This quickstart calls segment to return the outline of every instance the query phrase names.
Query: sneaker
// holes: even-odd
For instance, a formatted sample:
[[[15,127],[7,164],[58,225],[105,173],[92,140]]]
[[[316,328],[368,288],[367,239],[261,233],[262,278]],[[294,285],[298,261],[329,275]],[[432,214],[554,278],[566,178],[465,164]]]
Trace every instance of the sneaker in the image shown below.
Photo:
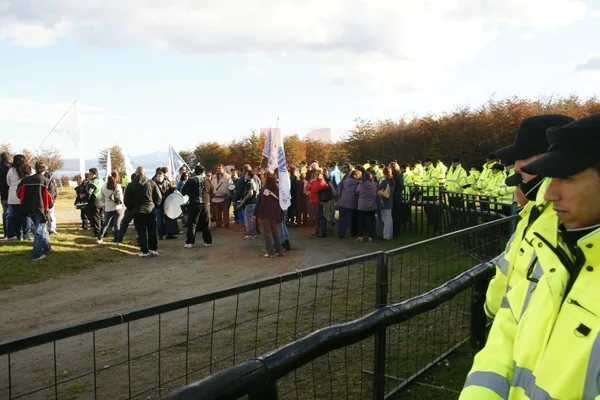
[[[159,255],[158,251],[150,250],[149,249],[149,253],[151,257],[155,257],[159,256]]]
[[[32,261],[36,261],[41,260],[46,258],[46,255],[42,254],[42,255],[36,258],[33,258]]]
[[[120,245],[121,244],[117,241],[113,241],[112,245],[113,244],[115,246],[119,247]]]
[[[194,244],[186,244],[185,243],[184,248],[193,248],[194,246]]]
[[[47,250],[43,250],[43,252],[47,255],[53,253],[53,248],[51,247]]]
[[[252,240],[256,239],[257,236],[255,235],[253,236],[251,236],[250,239]]]
[[[263,255],[265,256],[263,257],[268,258],[274,258],[275,256],[275,255],[267,253]]]
[[[139,257],[144,258],[151,256],[149,255],[151,254],[147,253],[140,252],[139,255]]]
[[[19,239],[15,236],[9,238],[7,238],[6,241],[18,241]]]
[[[252,238],[252,236],[248,235],[247,234],[244,238],[244,240],[247,240]]]
[[[207,248],[212,246],[212,244],[210,244],[204,243],[204,246],[207,247]]]
[[[96,238],[96,243],[99,244],[103,243],[103,238],[98,238],[97,240]]]
[[[177,239],[177,236],[168,236],[167,235],[166,240],[172,240]]]

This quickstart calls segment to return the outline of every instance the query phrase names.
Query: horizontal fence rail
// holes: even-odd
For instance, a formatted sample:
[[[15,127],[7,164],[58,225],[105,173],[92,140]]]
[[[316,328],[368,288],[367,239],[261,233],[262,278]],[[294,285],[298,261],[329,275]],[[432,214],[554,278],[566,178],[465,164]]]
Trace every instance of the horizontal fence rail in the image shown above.
[[[438,237],[388,252],[376,252],[300,270],[215,292],[110,316],[79,324],[0,342],[0,399],[156,399],[175,389],[205,378],[293,342],[320,329],[356,320],[374,311],[425,293],[501,252],[516,218],[501,216],[487,223],[480,216],[475,226],[459,231],[448,229]],[[327,398],[369,398],[374,390],[387,394],[398,390],[424,371],[434,362],[470,337],[470,288],[449,301],[402,324],[392,325],[356,344],[328,353],[278,380],[277,388],[280,398],[308,399]]]
[[[247,394],[261,394],[261,396],[268,396],[277,381],[302,366],[317,358],[330,352],[359,342],[390,326],[402,323],[433,309],[450,300],[480,281],[489,279],[493,270],[493,263],[484,263],[464,272],[455,278],[424,294],[404,301],[400,303],[386,306],[354,321],[329,327],[315,332],[293,343],[287,345],[275,351],[216,374],[204,380],[187,386],[163,397],[162,400],[190,400],[194,399],[213,400],[235,400]],[[266,400],[272,397],[261,397]]]

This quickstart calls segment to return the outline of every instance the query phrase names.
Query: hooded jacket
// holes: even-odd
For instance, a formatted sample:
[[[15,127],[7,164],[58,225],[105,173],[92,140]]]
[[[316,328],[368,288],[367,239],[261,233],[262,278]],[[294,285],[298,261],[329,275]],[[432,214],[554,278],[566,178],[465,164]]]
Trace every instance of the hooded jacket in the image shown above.
[[[20,200],[21,208],[20,210],[21,214],[34,215],[40,215],[44,217],[46,221],[49,221],[48,214],[49,209],[54,206],[53,199],[51,195],[52,185],[51,181],[42,174],[36,174],[25,178],[21,181],[17,190],[17,195]]]
[[[155,207],[155,204],[160,204],[162,201],[162,195],[157,185],[145,176],[136,175],[135,177],[129,185],[125,193],[125,197],[124,201],[125,205],[128,209],[133,210],[133,214],[148,214],[152,213]]]

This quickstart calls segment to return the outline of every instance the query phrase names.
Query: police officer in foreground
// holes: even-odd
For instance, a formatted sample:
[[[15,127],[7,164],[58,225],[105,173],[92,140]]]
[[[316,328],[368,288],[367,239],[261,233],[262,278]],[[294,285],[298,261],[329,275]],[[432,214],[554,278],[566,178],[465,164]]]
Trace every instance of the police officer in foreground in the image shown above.
[[[551,239],[558,229],[554,224],[536,224],[533,242],[535,257],[525,279],[521,280],[504,298],[503,306],[511,312],[499,314],[494,321],[486,347],[476,356],[475,363],[478,367],[470,372],[460,399],[575,399],[600,400],[600,113],[573,122],[562,127],[549,129],[547,135],[550,146],[548,152],[522,167],[524,173],[552,178],[545,192],[545,200],[552,203],[553,210],[560,220],[556,242]]]
[[[506,179],[506,185],[511,187],[518,186],[517,191],[521,191],[528,200],[526,204],[520,204],[523,208],[519,213],[519,221],[514,232],[503,253],[494,259],[496,266],[496,274],[490,283],[486,296],[485,311],[490,318],[494,318],[500,308],[502,299],[510,287],[514,287],[524,277],[531,262],[534,250],[530,243],[535,229],[529,230],[538,219],[543,223],[547,219],[554,219],[553,223],[557,226],[558,220],[549,203],[543,199],[549,181],[545,177],[528,174],[522,171],[522,166],[536,159],[546,152],[548,145],[546,130],[552,127],[565,125],[575,120],[567,116],[554,114],[552,115],[541,115],[524,119],[517,131],[514,143],[495,152],[496,156],[502,159],[517,160],[514,165],[515,173]]]

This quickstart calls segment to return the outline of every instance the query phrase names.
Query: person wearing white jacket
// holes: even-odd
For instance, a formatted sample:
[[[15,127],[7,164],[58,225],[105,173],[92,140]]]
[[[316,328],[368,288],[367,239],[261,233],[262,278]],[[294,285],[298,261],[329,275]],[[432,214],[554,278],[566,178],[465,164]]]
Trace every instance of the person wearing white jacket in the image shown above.
[[[124,197],[122,189],[118,181],[118,174],[114,170],[108,178],[106,183],[101,190],[101,199],[104,204],[104,221],[97,240],[98,245],[103,242],[103,238],[109,226],[112,224],[113,230],[113,244],[119,246],[120,239],[119,228],[124,215],[125,209],[123,202]]]
[[[13,159],[13,163],[6,176],[7,185],[9,186],[8,201],[8,231],[7,240],[11,241],[16,240],[30,240],[32,223],[31,218],[27,215],[22,215],[20,211],[21,205],[20,200],[17,195],[17,189],[23,178],[33,175],[32,168],[27,162],[25,156],[21,154],[16,154]]]

